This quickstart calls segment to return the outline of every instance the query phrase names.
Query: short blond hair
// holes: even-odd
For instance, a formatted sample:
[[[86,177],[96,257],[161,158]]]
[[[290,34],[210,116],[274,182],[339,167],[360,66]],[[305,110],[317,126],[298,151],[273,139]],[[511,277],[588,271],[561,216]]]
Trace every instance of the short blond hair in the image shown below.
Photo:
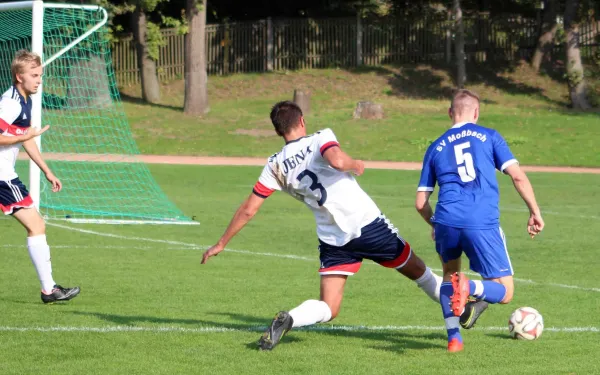
[[[474,92],[466,89],[459,89],[454,95],[451,104],[451,108],[454,114],[461,115],[466,109],[474,109],[479,107],[480,100],[478,95]]]
[[[23,74],[27,65],[33,64],[37,67],[42,65],[41,58],[38,54],[24,49],[23,49],[16,52],[11,65],[11,71],[13,82],[14,84],[18,83],[17,78],[16,79],[17,74]]]

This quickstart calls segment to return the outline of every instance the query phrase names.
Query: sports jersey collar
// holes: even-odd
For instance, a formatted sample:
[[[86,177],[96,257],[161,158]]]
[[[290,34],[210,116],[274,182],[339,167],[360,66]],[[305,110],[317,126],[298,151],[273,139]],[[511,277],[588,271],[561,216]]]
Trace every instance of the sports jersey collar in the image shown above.
[[[288,140],[285,144],[287,145],[293,143],[294,143],[308,137],[308,136],[309,135],[305,136],[289,141]]]
[[[459,128],[465,125],[471,123],[469,122],[461,122],[456,124],[455,123],[452,127],[453,129],[455,128]]]
[[[15,85],[12,86],[13,92],[13,99],[17,99],[14,97],[15,95],[24,103],[28,103],[27,99],[25,99],[25,98],[16,87]]]

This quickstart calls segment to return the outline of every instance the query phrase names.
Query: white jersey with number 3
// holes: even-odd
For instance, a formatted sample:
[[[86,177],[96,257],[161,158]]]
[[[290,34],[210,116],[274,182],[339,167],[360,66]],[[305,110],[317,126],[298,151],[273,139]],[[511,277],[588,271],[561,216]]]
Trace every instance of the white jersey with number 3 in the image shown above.
[[[373,201],[360,187],[351,173],[335,170],[323,157],[323,152],[332,147],[339,147],[336,137],[330,129],[325,129],[314,134],[303,137],[287,143],[280,152],[270,157],[253,190],[256,195],[265,198],[276,190],[282,190],[306,204],[313,211],[316,221],[318,238],[326,243],[335,246],[342,246],[361,235],[361,228],[371,223],[379,216],[381,212]]]

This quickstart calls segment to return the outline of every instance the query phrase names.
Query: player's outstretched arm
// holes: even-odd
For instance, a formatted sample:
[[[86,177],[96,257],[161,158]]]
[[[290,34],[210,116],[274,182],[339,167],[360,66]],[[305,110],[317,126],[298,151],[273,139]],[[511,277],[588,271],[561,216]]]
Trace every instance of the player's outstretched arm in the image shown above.
[[[14,145],[19,143],[23,143],[43,133],[48,130],[49,126],[47,126],[42,129],[29,129],[24,135],[8,136],[0,135],[0,146]],[[0,121],[2,121],[1,117]]]
[[[536,200],[532,185],[525,173],[518,164],[512,164],[503,171],[510,176],[516,189],[526,204],[530,212],[530,216],[527,227],[528,232],[532,238],[543,230],[545,224],[542,218],[540,210]]]
[[[323,157],[326,159],[330,166],[339,171],[344,172],[351,172],[358,176],[362,175],[364,171],[364,163],[362,160],[358,160],[354,159],[347,154],[338,147],[332,147],[323,152]]]
[[[225,232],[216,244],[207,250],[203,255],[201,264],[205,264],[210,257],[218,255],[222,251],[224,250],[227,244],[255,215],[259,210],[265,200],[265,199],[258,196],[253,193],[251,193],[249,197],[243,202],[234,215]]]

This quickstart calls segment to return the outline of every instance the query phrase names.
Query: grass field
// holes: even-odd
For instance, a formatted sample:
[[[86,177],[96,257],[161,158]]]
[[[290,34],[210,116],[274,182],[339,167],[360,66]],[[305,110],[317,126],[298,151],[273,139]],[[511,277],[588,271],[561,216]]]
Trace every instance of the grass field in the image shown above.
[[[189,215],[196,215],[202,224],[198,226],[103,226],[50,223],[48,231],[56,280],[68,286],[79,284],[83,293],[69,304],[42,305],[39,296],[39,287],[25,248],[22,229],[12,221],[3,221],[4,238],[1,253],[0,282],[4,286],[0,300],[0,374],[385,374],[600,374],[600,362],[594,355],[600,351],[600,291],[597,278],[600,265],[597,254],[599,223],[598,206],[600,175],[530,174],[548,227],[535,241],[525,234],[526,210],[507,178],[501,178],[502,221],[516,273],[516,295],[512,305],[491,307],[473,330],[465,332],[466,351],[452,356],[445,352],[446,341],[440,309],[407,280],[393,272],[368,263],[348,283],[341,317],[316,329],[292,331],[273,352],[258,352],[255,345],[262,329],[279,309],[290,309],[306,299],[318,297],[317,244],[312,214],[298,202],[279,193],[271,197],[257,216],[230,245],[231,250],[200,266],[201,250],[217,241],[239,203],[247,196],[261,169],[252,167],[211,167],[151,166],[152,172],[171,199]],[[368,171],[359,181],[425,261],[434,268],[440,268],[427,229],[412,206],[418,172]],[[506,325],[511,310],[521,306],[534,306],[543,314],[547,328],[539,340],[531,342],[509,340]]]
[[[311,112],[306,116],[309,132],[328,127],[333,129],[343,146],[351,149],[354,156],[369,160],[420,161],[427,146],[449,126],[447,114],[448,101],[453,85],[450,75],[451,67],[414,66],[368,68],[353,71],[331,69],[265,74],[249,74],[209,78],[210,113],[203,118],[183,116],[183,81],[173,82],[162,87],[162,103],[157,105],[142,104],[139,98],[139,87],[126,87],[122,89],[125,107],[137,143],[142,153],[153,154],[266,157],[271,149],[279,149],[281,141],[275,134],[269,119],[270,108],[277,101],[291,98],[296,87],[312,92]],[[600,166],[600,153],[594,152],[600,112],[580,113],[568,110],[567,86],[564,82],[536,74],[525,65],[514,67],[469,67],[469,87],[479,93],[483,100],[480,124],[500,130],[524,164],[545,165]],[[377,121],[353,120],[351,115],[359,100],[369,100],[383,104],[387,118]]]

